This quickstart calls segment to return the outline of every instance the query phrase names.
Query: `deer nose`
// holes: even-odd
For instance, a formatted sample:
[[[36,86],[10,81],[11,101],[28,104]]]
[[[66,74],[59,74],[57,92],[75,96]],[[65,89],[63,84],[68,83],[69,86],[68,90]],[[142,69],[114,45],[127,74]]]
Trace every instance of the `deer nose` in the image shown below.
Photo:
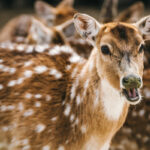
[[[140,88],[142,84],[142,81],[140,77],[133,75],[129,75],[127,76],[122,79],[122,83],[125,88],[127,89],[136,88]]]

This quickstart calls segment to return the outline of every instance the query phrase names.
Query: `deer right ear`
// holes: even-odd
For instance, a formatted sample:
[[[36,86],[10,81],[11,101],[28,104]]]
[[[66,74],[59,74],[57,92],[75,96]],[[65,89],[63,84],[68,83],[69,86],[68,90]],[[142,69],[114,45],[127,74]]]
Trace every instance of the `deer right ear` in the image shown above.
[[[146,35],[144,36],[149,36],[150,34],[150,15],[148,16],[143,18],[135,24],[136,28],[137,26],[143,36]]]
[[[52,26],[54,22],[56,16],[56,12],[55,8],[46,3],[42,1],[36,1],[35,4],[35,10],[38,16],[42,18],[45,22],[47,24],[50,26]]]
[[[74,3],[74,0],[62,0],[62,2],[57,6],[60,7],[66,7],[67,6],[72,7]]]
[[[96,41],[96,38],[99,32],[102,25],[98,23],[95,19],[85,14],[83,14],[77,13],[76,15],[75,13],[74,20],[75,27],[78,32],[81,36],[87,40],[92,44],[94,45]]]

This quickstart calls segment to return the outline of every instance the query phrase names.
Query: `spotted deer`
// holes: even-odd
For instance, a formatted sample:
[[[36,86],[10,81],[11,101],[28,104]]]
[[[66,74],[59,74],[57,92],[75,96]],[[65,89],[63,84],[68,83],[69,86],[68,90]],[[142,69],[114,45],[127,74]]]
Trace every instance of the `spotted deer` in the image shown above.
[[[84,14],[75,14],[74,19],[75,27],[82,37],[92,43],[94,48],[88,60],[81,58],[69,48],[65,47],[57,47],[34,50],[33,48],[27,46],[25,50],[21,48],[15,49],[12,47],[6,48],[0,48],[0,110],[0,128],[1,132],[0,137],[1,145],[7,149],[16,150],[24,149],[35,150],[39,149],[46,150],[108,150],[112,138],[124,123],[128,110],[129,104],[138,104],[141,100],[140,89],[142,85],[143,63],[143,48],[144,41],[142,37],[143,32],[149,33],[149,26],[143,26],[150,18],[149,16],[134,24],[116,23],[100,24],[93,18]]]
[[[72,8],[73,2],[73,0],[63,0],[56,8],[46,3],[41,1],[37,1],[35,4],[35,10],[37,15],[33,16],[35,17],[40,21],[47,26],[59,25],[72,18],[75,12],[76,11]],[[33,15],[25,15],[25,14],[16,17],[12,19],[1,29],[0,34],[0,42],[10,41],[20,43],[24,43],[27,37],[28,33],[28,29],[30,25]]]
[[[73,7],[74,0],[63,0],[56,8],[42,1],[37,1],[35,4],[35,8],[36,14],[44,21],[46,25],[50,26],[54,25],[58,25],[72,18],[76,11],[75,10]]]

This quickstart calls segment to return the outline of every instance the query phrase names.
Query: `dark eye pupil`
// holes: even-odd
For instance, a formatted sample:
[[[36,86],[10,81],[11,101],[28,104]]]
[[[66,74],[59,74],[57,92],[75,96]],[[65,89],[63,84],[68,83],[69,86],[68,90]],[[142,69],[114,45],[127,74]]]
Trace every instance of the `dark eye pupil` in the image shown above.
[[[144,46],[143,44],[140,46],[139,53],[142,53],[144,50]]]
[[[101,45],[101,50],[103,54],[107,55],[110,54],[110,51],[108,46],[106,45],[102,46]]]

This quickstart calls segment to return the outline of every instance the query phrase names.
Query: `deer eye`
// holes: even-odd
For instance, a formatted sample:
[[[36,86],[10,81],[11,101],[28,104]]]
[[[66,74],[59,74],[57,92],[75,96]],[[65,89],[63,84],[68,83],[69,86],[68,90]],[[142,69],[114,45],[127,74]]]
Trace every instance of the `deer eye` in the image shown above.
[[[144,44],[141,44],[140,48],[139,49],[139,53],[142,53],[144,50]]]
[[[111,54],[110,51],[109,47],[107,45],[103,45],[102,47],[101,45],[101,50],[104,55],[108,55]]]

